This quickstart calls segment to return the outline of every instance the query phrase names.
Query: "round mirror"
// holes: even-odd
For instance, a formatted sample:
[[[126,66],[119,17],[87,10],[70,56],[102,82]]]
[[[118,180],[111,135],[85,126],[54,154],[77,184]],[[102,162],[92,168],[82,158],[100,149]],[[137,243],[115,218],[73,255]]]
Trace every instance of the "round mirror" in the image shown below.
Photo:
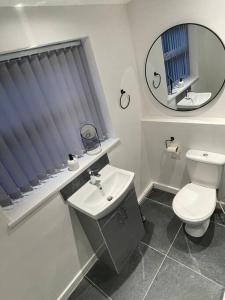
[[[195,24],[182,24],[173,27],[164,32],[152,45],[148,53],[145,66],[145,74],[148,87],[154,97],[163,105],[171,109],[181,111],[187,111],[196,109],[201,107],[213,100],[223,87],[225,80],[225,48],[220,38],[211,30],[203,26]]]

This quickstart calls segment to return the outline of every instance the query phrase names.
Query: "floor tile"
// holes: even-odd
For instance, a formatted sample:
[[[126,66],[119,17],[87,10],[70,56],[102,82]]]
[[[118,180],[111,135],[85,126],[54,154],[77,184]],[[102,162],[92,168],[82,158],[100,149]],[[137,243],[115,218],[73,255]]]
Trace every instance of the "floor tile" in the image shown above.
[[[212,219],[214,222],[225,226],[225,215],[222,211],[221,209],[216,209],[212,217]]]
[[[173,258],[179,261],[200,273],[206,276],[223,285],[225,285],[225,227],[211,222],[209,228],[206,233],[202,238],[193,238],[189,237],[185,234],[184,230],[180,230],[180,231],[168,255]]]
[[[127,263],[125,267],[119,275],[116,274],[110,270],[99,261],[96,264],[88,274],[87,277],[93,282],[97,285],[108,295],[113,299],[126,300],[142,300],[147,291],[149,285],[157,271],[164,257],[163,255],[153,250],[146,246],[141,243],[139,249],[136,250]]]
[[[141,206],[141,210],[146,219],[145,226],[146,234],[143,241],[154,248],[166,254],[181,224],[181,222],[175,215],[172,209],[147,199]]]
[[[109,299],[106,297],[99,291],[94,287],[85,279],[83,279],[79,286],[77,288],[74,292],[68,299],[69,300],[104,300]]]
[[[153,200],[167,205],[172,206],[172,201],[175,195],[171,193],[166,192],[155,188],[153,188],[147,195],[146,197]]]
[[[205,278],[182,265],[175,262],[168,258],[166,258],[147,295],[145,300],[206,300],[221,300],[223,293],[223,288],[215,283]]]
[[[69,300],[77,299],[78,296],[84,292],[84,291],[88,289],[89,285],[90,285],[88,281],[84,278],[80,283],[75,290],[68,299]]]

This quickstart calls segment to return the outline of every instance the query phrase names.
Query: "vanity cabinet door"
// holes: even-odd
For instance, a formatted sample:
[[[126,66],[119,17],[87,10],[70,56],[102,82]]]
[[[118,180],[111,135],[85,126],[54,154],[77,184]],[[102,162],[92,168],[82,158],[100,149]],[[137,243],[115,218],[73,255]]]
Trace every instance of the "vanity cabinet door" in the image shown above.
[[[144,234],[144,228],[137,200],[136,194],[134,188],[127,194],[127,195],[119,207],[112,213],[108,216],[102,219],[99,223],[109,252],[115,266],[119,273],[126,261],[133,252],[137,246]]]

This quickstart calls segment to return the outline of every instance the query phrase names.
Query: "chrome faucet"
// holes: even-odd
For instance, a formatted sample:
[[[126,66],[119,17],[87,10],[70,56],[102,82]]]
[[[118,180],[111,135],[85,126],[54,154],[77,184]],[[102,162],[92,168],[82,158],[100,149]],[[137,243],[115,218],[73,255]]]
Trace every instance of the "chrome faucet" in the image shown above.
[[[193,102],[193,99],[189,96],[189,92],[186,88],[185,93],[185,99],[190,100]]]
[[[96,178],[101,176],[97,170],[89,170],[88,173],[90,176],[90,184],[97,186],[101,191],[102,189],[101,182],[102,181]]]

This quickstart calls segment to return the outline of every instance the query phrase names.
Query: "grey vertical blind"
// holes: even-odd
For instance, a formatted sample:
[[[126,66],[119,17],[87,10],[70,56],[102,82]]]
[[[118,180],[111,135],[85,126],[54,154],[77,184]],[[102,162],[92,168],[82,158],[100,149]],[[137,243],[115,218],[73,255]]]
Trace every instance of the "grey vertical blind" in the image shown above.
[[[80,138],[80,125],[87,122],[95,125],[102,140],[107,138],[107,131],[103,116],[87,63],[84,51],[81,45],[36,54],[6,61],[0,62],[0,205],[5,206],[15,199],[21,197],[22,193],[31,190],[33,186],[40,184],[41,180],[45,179],[65,166],[68,152],[80,154],[82,150],[82,144]]]

